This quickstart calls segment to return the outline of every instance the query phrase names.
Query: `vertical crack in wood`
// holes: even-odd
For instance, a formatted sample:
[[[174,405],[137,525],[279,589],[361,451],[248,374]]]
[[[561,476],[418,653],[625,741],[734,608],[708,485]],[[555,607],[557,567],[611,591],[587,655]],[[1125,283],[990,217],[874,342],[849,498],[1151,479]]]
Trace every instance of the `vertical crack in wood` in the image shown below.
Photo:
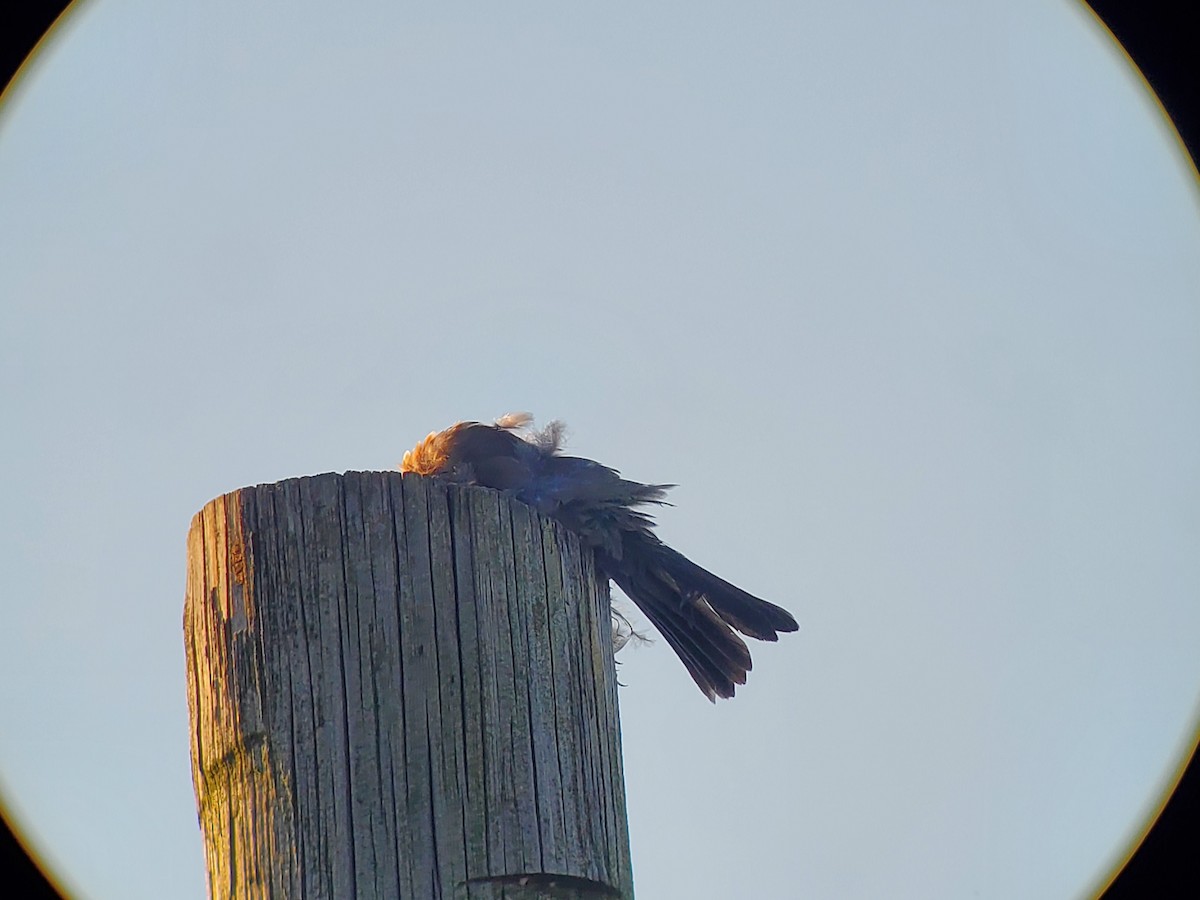
[[[404,606],[407,601],[403,574],[407,568],[407,549],[405,545],[404,495],[412,486],[406,481],[391,479],[388,492],[392,541],[394,546],[392,556],[395,575],[394,614],[389,619],[395,625],[394,636],[397,655],[397,667],[398,683],[392,687],[400,697],[397,706],[398,720],[395,733],[399,746],[392,750],[394,756],[402,760],[408,755],[406,743],[408,711],[403,695],[403,686],[407,680],[407,670],[403,631]],[[409,850],[408,829],[398,828],[395,834],[395,849],[405,890],[400,896],[410,896],[415,877],[412,869],[413,855]],[[409,787],[407,766],[393,766],[393,772],[398,770],[401,776],[400,789],[395,792],[398,819],[407,821]]]
[[[336,628],[337,670],[343,711],[340,734],[345,761],[342,780],[343,814],[348,837],[344,844],[348,858],[343,860],[345,876],[349,883],[349,896],[358,896],[357,881],[357,838],[361,824],[355,815],[355,799],[354,792],[356,762],[352,749],[357,744],[355,732],[361,704],[352,704],[350,689],[350,660],[359,658],[348,645],[351,639],[349,624],[351,592],[347,555],[349,539],[346,510],[345,478],[333,482],[329,506],[334,512],[339,539],[337,560],[340,564],[340,588],[331,599],[334,603],[334,624]]]
[[[459,788],[457,812],[462,844],[462,871],[464,880],[471,872],[472,844],[469,823],[472,798],[468,736],[470,728],[467,697],[470,687],[467,678],[466,669],[470,651],[470,644],[464,631],[463,608],[465,604],[466,587],[460,579],[459,566],[460,541],[456,533],[460,523],[456,502],[458,495],[454,489],[448,488],[444,495],[447,532],[445,575],[449,582],[447,599],[453,615],[458,683],[457,704],[451,713],[457,716],[457,734],[451,737],[456,743],[458,764],[455,773]]]

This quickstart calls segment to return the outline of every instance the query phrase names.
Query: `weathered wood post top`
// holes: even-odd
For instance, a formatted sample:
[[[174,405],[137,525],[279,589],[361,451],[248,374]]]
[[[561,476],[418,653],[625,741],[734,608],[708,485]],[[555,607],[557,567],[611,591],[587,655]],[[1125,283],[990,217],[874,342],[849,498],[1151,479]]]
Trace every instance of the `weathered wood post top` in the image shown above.
[[[211,893],[214,897],[347,898],[631,898],[632,886],[607,585],[573,534],[499,492],[391,472],[353,472],[295,479],[233,491],[206,504],[190,525],[184,624],[193,775]]]

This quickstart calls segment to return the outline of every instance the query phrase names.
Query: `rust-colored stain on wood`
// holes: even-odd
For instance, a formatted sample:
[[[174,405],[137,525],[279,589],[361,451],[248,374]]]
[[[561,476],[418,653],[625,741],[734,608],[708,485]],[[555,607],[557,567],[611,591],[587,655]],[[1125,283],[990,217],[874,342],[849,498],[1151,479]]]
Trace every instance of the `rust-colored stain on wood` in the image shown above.
[[[230,544],[230,566],[235,583],[247,584],[247,560],[244,545],[239,532],[236,542]]]
[[[230,526],[228,550],[228,563],[232,579],[230,594],[230,607],[229,624],[235,633],[241,633],[249,628],[254,615],[253,604],[253,585],[251,567],[251,558],[246,549],[239,501],[232,504],[234,513]]]

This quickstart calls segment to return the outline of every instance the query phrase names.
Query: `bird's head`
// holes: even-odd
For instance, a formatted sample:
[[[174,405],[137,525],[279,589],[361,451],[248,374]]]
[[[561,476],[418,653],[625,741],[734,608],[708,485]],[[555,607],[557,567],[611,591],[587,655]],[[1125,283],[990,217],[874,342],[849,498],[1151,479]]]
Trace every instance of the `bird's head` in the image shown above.
[[[456,427],[440,432],[432,432],[412,449],[405,452],[399,468],[402,473],[411,473],[424,476],[432,476],[444,472],[449,463],[450,447]]]

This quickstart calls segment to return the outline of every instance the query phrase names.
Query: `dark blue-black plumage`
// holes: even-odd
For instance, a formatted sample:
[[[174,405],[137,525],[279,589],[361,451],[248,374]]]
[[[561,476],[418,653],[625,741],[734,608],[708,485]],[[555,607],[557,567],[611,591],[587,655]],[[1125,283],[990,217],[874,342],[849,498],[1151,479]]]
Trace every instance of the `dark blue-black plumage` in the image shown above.
[[[797,631],[798,624],[788,611],[754,596],[711,573],[662,543],[652,532],[653,520],[641,507],[664,503],[668,484],[644,484],[621,478],[617,471],[592,460],[560,454],[563,426],[555,421],[539,432],[520,433],[531,422],[527,413],[504,416],[493,425],[464,421],[431,435],[405,454],[400,470],[503,490],[577,533],[595,553],[599,572],[616,582],[670,644],[708,699],[733,696],[736,686],[744,684],[752,663],[748,648],[737,632],[760,640],[777,641],[779,633]]]

